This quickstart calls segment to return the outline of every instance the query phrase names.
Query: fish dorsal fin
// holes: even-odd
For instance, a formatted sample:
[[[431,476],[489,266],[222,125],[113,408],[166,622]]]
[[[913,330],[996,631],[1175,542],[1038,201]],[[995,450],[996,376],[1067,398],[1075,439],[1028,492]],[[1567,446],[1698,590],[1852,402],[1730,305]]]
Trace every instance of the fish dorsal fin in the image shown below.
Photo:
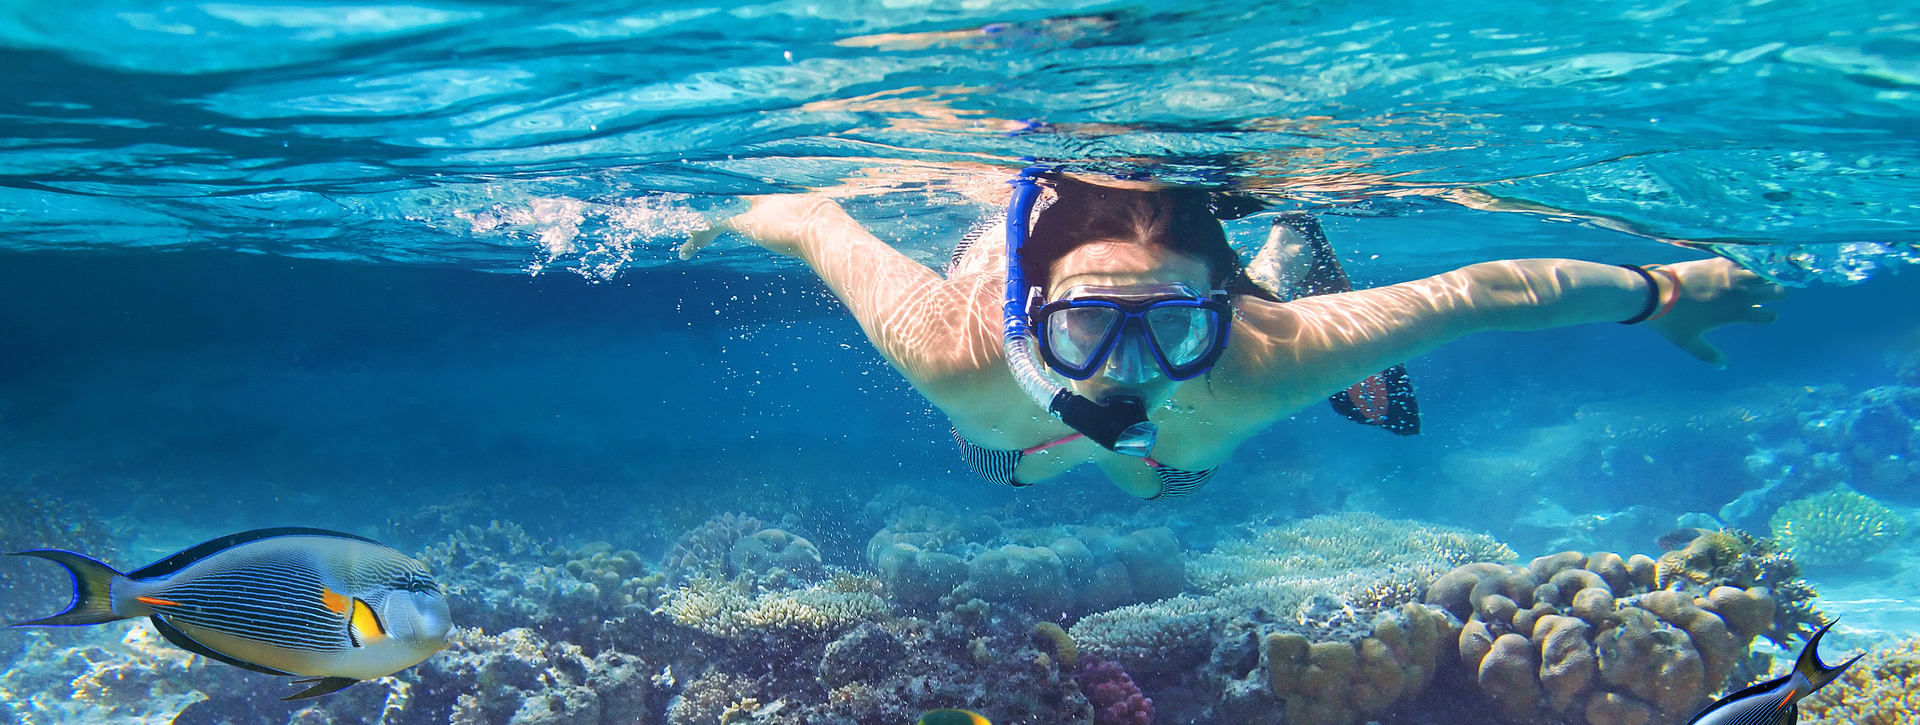
[[[1692,725],[1700,721],[1709,714],[1729,704],[1768,692],[1784,684],[1790,679],[1790,675],[1752,685],[1730,694],[1716,701],[1701,711],[1688,721],[1686,725]]]
[[[156,615],[149,618],[155,627],[166,640],[184,650],[218,661],[248,670],[276,676],[295,676],[294,674],[274,669],[237,659],[217,652],[193,639]]]
[[[361,536],[328,530],[299,527],[281,527],[247,531],[217,538],[183,550],[154,563],[128,574],[129,579],[149,579],[166,576],[214,554],[227,549],[265,539],[286,536],[314,536],[346,539],[376,544],[380,543]]]

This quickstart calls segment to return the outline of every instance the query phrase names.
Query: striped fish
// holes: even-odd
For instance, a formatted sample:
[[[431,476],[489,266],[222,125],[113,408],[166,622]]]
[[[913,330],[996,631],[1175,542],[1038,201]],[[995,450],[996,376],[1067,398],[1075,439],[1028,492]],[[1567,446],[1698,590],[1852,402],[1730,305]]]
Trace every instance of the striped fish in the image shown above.
[[[1833,624],[1829,623],[1814,634],[1803,648],[1791,674],[1742,689],[1712,704],[1688,721],[1687,725],[1795,725],[1798,716],[1796,703],[1827,684],[1864,655],[1859,655],[1836,667],[1826,667],[1817,656],[1817,647],[1821,638]]]
[[[349,534],[306,528],[276,528],[244,532],[201,543],[127,575],[85,555],[53,548],[12,554],[47,559],[64,566],[74,578],[73,603],[59,614],[10,626],[81,626],[146,616],[167,640],[188,651],[259,673],[306,678],[294,682],[311,686],[285,699],[294,700],[326,695],[362,680],[389,675],[414,665],[447,646],[446,637],[451,628],[448,606],[441,590],[419,562],[374,541]]]

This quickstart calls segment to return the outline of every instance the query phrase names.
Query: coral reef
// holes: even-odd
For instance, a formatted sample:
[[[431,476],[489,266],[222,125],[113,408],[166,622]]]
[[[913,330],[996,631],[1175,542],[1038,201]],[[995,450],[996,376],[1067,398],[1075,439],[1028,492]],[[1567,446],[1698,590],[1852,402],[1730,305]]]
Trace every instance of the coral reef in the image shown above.
[[[1757,483],[1720,509],[1720,519],[1731,525],[1757,529],[1767,524],[1769,515],[1792,501],[1843,486],[1888,501],[1919,503],[1920,458],[1920,387],[1909,384],[1878,387],[1855,393],[1837,384],[1791,391],[1781,425],[1766,428],[1751,453],[1744,458],[1744,469]]]
[[[1156,706],[1181,718],[1259,723],[1347,723],[1384,712],[1419,695],[1432,678],[1455,635],[1446,613],[1417,602],[1429,584],[1452,565],[1481,556],[1511,560],[1513,553],[1497,541],[1469,532],[1358,513],[1318,517],[1282,527],[1249,529],[1242,538],[1223,541],[1191,564],[1198,593],[1091,614],[1070,628],[1082,657],[1116,662],[1155,693]]]
[[[1808,636],[1827,621],[1813,606],[1818,594],[1810,583],[1799,577],[1799,568],[1794,558],[1771,539],[1757,539],[1742,531],[1729,529],[1717,532],[1702,531],[1680,548],[1666,553],[1656,562],[1636,554],[1627,561],[1635,582],[1643,581],[1643,570],[1651,571],[1654,589],[1680,589],[1705,597],[1721,587],[1740,589],[1767,588],[1774,603],[1773,626],[1758,632],[1782,647],[1790,647],[1790,640]]]
[[[58,646],[42,635],[33,637],[15,665],[0,678],[0,721],[37,725],[61,723],[119,725],[173,722],[186,710],[209,699],[208,692],[269,693],[281,688],[283,680],[251,673],[180,650],[163,640],[149,624],[87,630],[93,641],[75,646]]]
[[[1100,526],[1073,526],[1004,530],[994,520],[982,517],[959,517],[934,508],[912,507],[905,509],[867,544],[867,558],[885,585],[889,598],[904,606],[925,610],[945,600],[961,602],[976,598],[1017,606],[1031,612],[1063,611],[1078,615],[1177,595],[1185,584],[1185,560],[1171,529],[1151,528],[1120,535]]]
[[[1595,725],[1679,721],[1707,702],[1709,695],[1757,675],[1747,649],[1754,637],[1764,634],[1781,639],[1804,623],[1793,610],[1780,606],[1779,592],[1760,583],[1791,568],[1791,561],[1737,532],[1707,532],[1658,564],[1639,554],[1625,561],[1615,554],[1568,552],[1536,558],[1525,567],[1487,563],[1468,564],[1439,577],[1424,598],[1464,622],[1457,639],[1460,665],[1501,718],[1514,722],[1549,720]]]
[[[522,627],[531,628],[547,639],[594,643],[605,639],[598,630],[621,618],[645,616],[659,603],[664,584],[662,574],[648,574],[641,556],[597,541],[570,551],[532,538],[519,525],[495,521],[486,527],[469,527],[428,548],[421,557],[447,592],[453,620],[458,625],[496,633]]]
[[[356,716],[328,700],[313,707],[340,722],[378,722],[388,725],[440,724],[473,725],[625,724],[646,721],[650,712],[647,700],[651,669],[634,657],[610,650],[589,657],[578,644],[547,641],[524,627],[492,635],[464,629],[454,632],[449,649],[394,677],[355,686],[371,689],[383,684],[388,688],[383,708]]]
[[[1869,653],[1853,665],[1835,682],[1817,691],[1799,704],[1800,722],[1809,725],[1908,725],[1920,711],[1920,639],[1911,639]]]
[[[1797,500],[1782,506],[1770,519],[1770,528],[1777,541],[1802,565],[1824,566],[1854,563],[1885,550],[1895,544],[1905,534],[1905,523],[1899,515],[1885,505],[1852,491],[1837,490]]]

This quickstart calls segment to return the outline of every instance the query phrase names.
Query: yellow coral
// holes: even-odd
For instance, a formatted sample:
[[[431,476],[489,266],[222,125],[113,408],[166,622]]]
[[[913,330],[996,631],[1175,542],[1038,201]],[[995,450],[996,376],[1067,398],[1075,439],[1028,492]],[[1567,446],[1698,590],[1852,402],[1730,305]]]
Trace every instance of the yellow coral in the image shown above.
[[[1781,507],[1769,522],[1775,536],[1799,563],[1817,566],[1848,563],[1879,553],[1892,545],[1904,534],[1905,522],[1894,511],[1872,499],[1851,491],[1837,490],[1829,493],[1798,500]]]
[[[1804,725],[1906,725],[1912,722],[1913,714],[1920,711],[1920,638],[1871,653],[1848,669],[1839,679],[1800,703],[1800,722]]]
[[[1064,667],[1073,668],[1077,663],[1077,647],[1071,636],[1057,624],[1050,622],[1040,622],[1031,627],[1030,634],[1036,639],[1051,642],[1053,653]]]

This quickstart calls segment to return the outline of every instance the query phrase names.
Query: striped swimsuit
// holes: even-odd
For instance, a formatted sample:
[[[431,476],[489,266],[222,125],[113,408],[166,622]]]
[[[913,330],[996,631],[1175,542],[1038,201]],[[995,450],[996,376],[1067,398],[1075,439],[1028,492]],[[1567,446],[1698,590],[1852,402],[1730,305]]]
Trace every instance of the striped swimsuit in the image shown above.
[[[1013,450],[998,450],[984,448],[968,441],[955,429],[952,434],[972,472],[988,482],[1022,488],[1032,485],[1015,480],[1013,473],[1023,456],[1079,439],[1083,436],[1077,433],[1054,441],[1023,449]],[[1173,468],[1147,457],[1144,462],[1153,469],[1162,484],[1159,492],[1146,500],[1162,500],[1188,496],[1209,482],[1217,469],[1194,471]]]

